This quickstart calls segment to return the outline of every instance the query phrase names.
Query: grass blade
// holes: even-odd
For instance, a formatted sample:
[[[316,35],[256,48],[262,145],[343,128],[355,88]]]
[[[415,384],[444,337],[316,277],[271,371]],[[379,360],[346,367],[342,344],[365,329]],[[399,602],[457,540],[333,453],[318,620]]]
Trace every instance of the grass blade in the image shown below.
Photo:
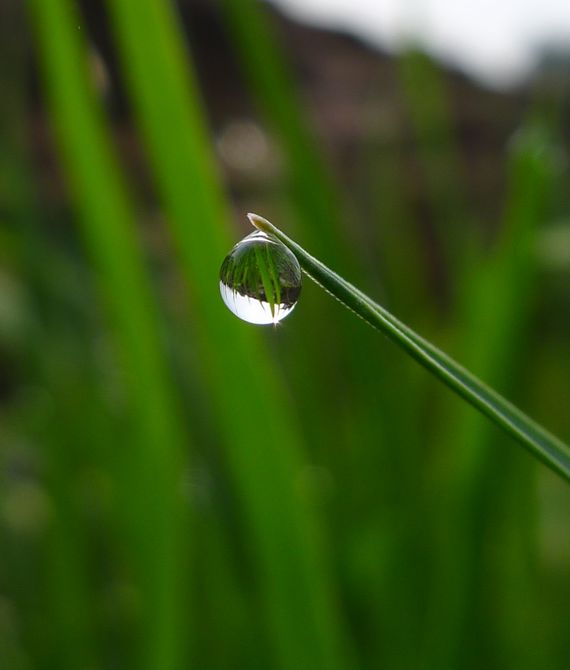
[[[441,351],[418,335],[386,310],[308,253],[268,221],[254,214],[249,214],[250,220],[255,227],[280,239],[297,257],[303,270],[320,286],[370,325],[382,332],[453,390],[502,428],[544,463],[570,481],[570,448],[533,421],[509,402]]]
[[[224,12],[229,35],[233,40],[245,75],[268,124],[275,134],[283,150],[294,203],[304,224],[302,232],[309,241],[326,233],[327,256],[336,260],[347,259],[346,245],[341,244],[345,235],[339,214],[341,206],[333,178],[319,152],[302,110],[293,75],[281,50],[270,19],[266,14],[266,8],[251,0],[223,0],[221,6]]]
[[[532,522],[534,463],[506,449],[497,458],[496,445],[505,437],[495,432],[491,423],[464,403],[455,403],[450,410],[450,421],[438,445],[439,452],[433,465],[434,483],[437,487],[440,511],[437,517],[436,569],[431,598],[432,611],[425,632],[426,647],[433,667],[449,667],[457,664],[470,644],[476,647],[479,637],[477,618],[482,616],[479,598],[490,578],[490,567],[480,559],[485,548],[483,539],[496,532],[502,539],[500,556],[495,559],[495,569],[504,571],[494,596],[504,603],[500,614],[485,617],[485,625],[490,629],[502,627],[501,639],[507,639],[507,633],[520,640],[520,631],[532,631],[533,606],[521,607],[521,600],[527,602],[530,597],[530,581],[524,570],[535,529]],[[536,233],[543,219],[554,176],[550,154],[551,142],[543,118],[534,118],[520,131],[511,145],[509,160],[509,186],[503,223],[495,247],[470,268],[462,288],[457,351],[469,367],[502,392],[514,392],[524,370],[523,359],[530,318],[536,303]],[[516,589],[505,597],[517,570]],[[486,514],[494,506],[498,513]],[[526,546],[521,538],[528,535]]]
[[[473,231],[469,221],[465,223],[466,210],[464,199],[460,165],[453,129],[452,111],[450,107],[448,84],[444,71],[427,56],[413,48],[398,59],[398,70],[412,131],[417,143],[418,157],[420,161],[422,178],[435,224],[434,227],[447,269],[453,280],[460,280],[466,266],[468,247]]]
[[[294,484],[304,464],[296,422],[256,332],[227,313],[220,300],[217,273],[220,264],[231,245],[225,199],[217,181],[195,79],[171,3],[154,0],[109,0],[108,6],[131,95],[158,188],[192,300],[192,316],[201,363],[202,381],[223,439],[225,460],[243,513],[251,553],[272,640],[281,668],[346,668],[343,629],[338,616],[320,542],[318,525],[310,508],[298,496]]]
[[[97,100],[91,87],[83,32],[76,29],[81,22],[69,0],[30,0],[29,6],[37,37],[51,114],[58,137],[63,167],[74,197],[86,244],[97,267],[101,291],[106,303],[125,376],[125,383],[133,428],[128,443],[120,445],[125,467],[117,477],[117,487],[121,492],[121,513],[135,584],[144,607],[134,655],[139,657],[137,667],[171,668],[184,666],[178,626],[186,609],[181,564],[184,558],[179,489],[180,458],[186,443],[177,412],[159,341],[159,323],[136,230],[134,210],[126,194]]]

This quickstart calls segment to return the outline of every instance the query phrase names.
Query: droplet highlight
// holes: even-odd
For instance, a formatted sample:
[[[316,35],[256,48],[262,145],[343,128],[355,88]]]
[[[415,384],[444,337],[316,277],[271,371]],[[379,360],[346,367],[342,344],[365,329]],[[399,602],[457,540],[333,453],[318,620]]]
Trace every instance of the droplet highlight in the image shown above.
[[[255,231],[236,244],[225,259],[220,269],[220,291],[222,299],[231,312],[241,319],[250,323],[264,325],[278,323],[292,312],[300,295],[302,280],[301,268],[294,254],[278,239],[261,231]]]

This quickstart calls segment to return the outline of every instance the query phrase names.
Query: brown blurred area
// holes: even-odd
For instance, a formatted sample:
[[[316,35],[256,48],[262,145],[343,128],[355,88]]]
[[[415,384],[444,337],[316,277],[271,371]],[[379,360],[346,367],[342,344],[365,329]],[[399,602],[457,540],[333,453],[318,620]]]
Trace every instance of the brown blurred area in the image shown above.
[[[403,90],[398,58],[376,49],[348,34],[303,25],[285,16],[271,5],[266,5],[277,35],[285,51],[313,133],[338,177],[346,188],[356,188],[363,157],[375,151],[384,149],[399,156],[404,166],[408,202],[418,219],[429,217],[429,199],[425,177],[418,162],[417,136],[411,118],[410,100]],[[276,187],[281,177],[281,163],[277,144],[261,120],[239,67],[216,0],[178,0],[179,11],[195,63],[204,102],[227,185],[239,210],[247,210],[258,194]],[[532,91],[539,85],[550,86],[552,81],[547,74],[509,91],[491,90],[444,64],[437,64],[444,94],[444,102],[469,208],[482,222],[494,220],[500,213],[500,202],[504,187],[504,149],[524,117]],[[144,162],[135,138],[107,19],[102,3],[97,0],[80,0],[93,48],[92,59],[94,77],[114,119],[119,141],[132,176],[142,179],[150,187],[144,171]],[[42,163],[48,167],[44,175],[56,193],[61,186],[51,181],[56,168],[45,146],[45,133],[39,129]],[[441,137],[427,138],[437,147]]]

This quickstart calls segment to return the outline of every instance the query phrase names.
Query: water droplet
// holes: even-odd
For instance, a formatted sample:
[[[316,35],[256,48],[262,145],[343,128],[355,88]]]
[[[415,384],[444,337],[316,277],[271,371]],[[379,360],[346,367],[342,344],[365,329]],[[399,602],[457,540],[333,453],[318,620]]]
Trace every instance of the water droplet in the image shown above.
[[[301,289],[301,271],[298,261],[292,252],[276,238],[261,231],[256,231],[243,239],[233,248],[223,262],[220,273],[220,290],[223,301],[230,310],[241,319],[254,324],[276,324],[290,314],[297,303]]]

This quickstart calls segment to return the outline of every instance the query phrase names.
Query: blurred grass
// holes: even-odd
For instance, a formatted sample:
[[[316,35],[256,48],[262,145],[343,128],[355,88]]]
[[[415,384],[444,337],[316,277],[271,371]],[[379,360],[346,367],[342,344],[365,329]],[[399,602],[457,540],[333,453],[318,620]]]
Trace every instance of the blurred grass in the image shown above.
[[[277,238],[296,255],[303,269],[323,290],[339,300],[347,308],[370,325],[386,335],[465,400],[478,409],[546,464],[566,479],[570,481],[570,448],[544,429],[477,378],[468,370],[462,367],[395,317],[388,311],[310,254],[266,219],[254,214],[248,214],[249,218],[256,228]]]
[[[117,476],[118,497],[136,585],[143,603],[139,661],[151,667],[178,667],[184,662],[179,627],[184,606],[182,568],[185,550],[180,490],[182,454],[188,444],[178,416],[177,405],[161,351],[158,319],[135,227],[136,215],[126,193],[99,107],[89,82],[86,51],[81,34],[77,29],[80,20],[71,2],[58,0],[50,3],[32,2],[30,8],[35,25],[53,121],[60,145],[63,164],[76,204],[87,246],[96,265],[102,293],[106,302],[124,370],[124,381],[133,415],[132,439],[119,456],[121,466]],[[63,602],[74,588],[73,580],[56,590]],[[73,544],[72,533],[68,530],[64,540]],[[53,457],[64,459],[66,454],[55,452]]]
[[[570,495],[554,480],[519,454],[469,408],[442,395],[440,388],[351,316],[307,285],[293,317],[279,330],[260,332],[227,313],[218,295],[218,268],[238,235],[230,221],[230,200],[221,190],[201,98],[174,6],[163,0],[108,0],[109,21],[152,185],[158,195],[157,211],[149,211],[149,195],[119,161],[102,91],[94,91],[89,26],[71,0],[29,0],[36,51],[68,192],[54,196],[37,154],[34,174],[28,163],[41,135],[41,116],[32,111],[25,80],[23,22],[1,21],[5,40],[0,195],[0,263],[1,469],[0,490],[0,659],[6,668],[337,668],[566,668]],[[557,157],[569,149],[546,117],[538,134],[531,123],[506,153],[508,178],[502,222],[488,247],[477,246],[479,224],[463,195],[454,122],[443,72],[417,51],[401,57],[397,71],[424,184],[435,234],[426,249],[425,221],[415,205],[402,145],[407,131],[387,137],[383,126],[356,166],[363,188],[349,192],[322,153],[270,16],[252,1],[224,0],[223,15],[243,74],[284,159],[287,187],[268,199],[268,216],[371,295],[382,295],[393,312],[437,341],[561,436],[568,437],[567,276],[537,256],[537,242],[549,220],[567,221],[570,213]],[[171,235],[159,262],[153,221]]]
[[[452,285],[450,290],[453,295],[453,282],[458,280],[468,258],[469,245],[474,234],[471,217],[466,206],[459,159],[455,143],[448,83],[443,74],[430,58],[415,49],[411,49],[398,58],[399,77],[406,104],[406,108],[417,143],[417,151],[421,166],[421,175],[430,199],[432,224],[438,240],[445,272],[450,274],[446,286]]]
[[[307,237],[307,243],[321,238],[327,258],[346,261],[349,251],[343,243],[347,234],[346,226],[342,226],[342,200],[339,196],[331,173],[324,159],[319,153],[313,134],[301,110],[301,104],[289,66],[284,57],[273,25],[266,15],[265,9],[253,0],[223,0],[222,5],[226,18],[226,24],[254,96],[266,122],[274,132],[285,155],[287,176],[296,213],[303,223],[302,234]]]
[[[484,514],[493,500],[497,510],[508,507],[509,496],[514,494],[522,503],[526,493],[528,497],[524,510],[528,520],[518,528],[532,537],[534,466],[508,449],[506,456],[497,455],[499,439],[489,424],[462,407],[457,406],[450,416],[448,435],[444,435],[442,448],[435,463],[437,481],[446,483],[441,502],[439,576],[434,580],[433,590],[438,596],[436,625],[426,633],[426,642],[440,667],[452,667],[458,663],[466,645],[476,646],[478,624],[469,605],[485,590],[487,576],[481,568],[481,552],[475,539],[482,531],[493,532],[505,522],[499,511],[489,517]],[[525,344],[520,335],[526,332],[535,297],[536,257],[533,252],[547,197],[554,177],[551,142],[540,118],[536,118],[518,132],[511,145],[509,160],[509,187],[502,226],[492,248],[470,272],[461,285],[457,339],[458,354],[469,368],[475,370],[495,387],[512,396],[515,392]],[[531,628],[525,608],[512,592],[504,601],[511,604],[509,618],[518,638]],[[529,561],[529,542],[509,552],[509,541],[505,538],[503,549],[508,556],[504,563],[507,573]],[[517,580],[517,588],[530,596],[521,574]],[[506,523],[515,533],[516,523],[510,518]],[[442,630],[455,630],[453,635],[443,635]],[[498,556],[495,561],[498,568],[502,561]],[[522,617],[524,625],[516,627]],[[498,482],[493,488],[487,482]]]
[[[165,3],[148,0],[136,3],[122,1],[110,3],[127,77],[146,144],[191,295],[198,344],[203,362],[203,373],[225,443],[225,455],[251,534],[251,551],[257,563],[264,603],[282,665],[291,668],[329,668],[346,664],[343,637],[331,593],[331,586],[323,559],[318,528],[309,507],[295,494],[295,473],[301,469],[303,460],[300,440],[286,401],[254,331],[220,311],[216,277],[221,260],[230,248],[225,202],[215,177],[195,85],[174,16]],[[145,33],[145,43],[138,37]],[[160,98],[155,92],[162,87]]]

